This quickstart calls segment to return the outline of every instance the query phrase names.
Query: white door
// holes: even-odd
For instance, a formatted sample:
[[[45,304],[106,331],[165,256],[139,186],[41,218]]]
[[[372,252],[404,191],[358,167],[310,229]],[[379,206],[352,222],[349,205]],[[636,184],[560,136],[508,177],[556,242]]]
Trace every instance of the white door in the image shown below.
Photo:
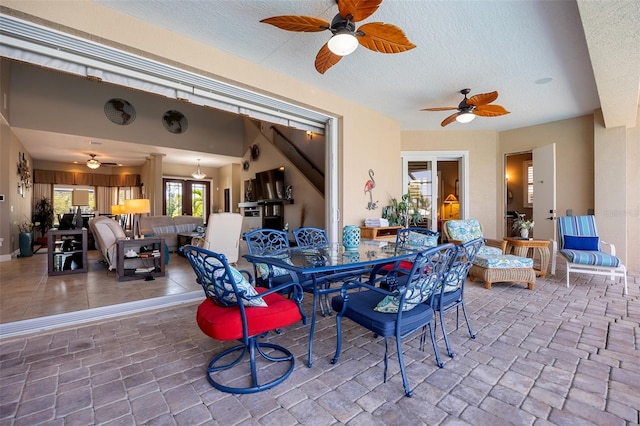
[[[437,231],[437,221],[433,219],[437,217],[438,181],[437,172],[437,161],[434,159],[425,159],[414,161],[404,157],[403,166],[403,194],[410,193],[410,200],[412,205],[419,210],[422,218],[421,225],[433,231]]]
[[[536,239],[540,239],[555,240],[556,228],[555,218],[556,216],[556,169],[555,144],[550,144],[533,150],[533,218],[535,223],[534,230],[534,235]]]

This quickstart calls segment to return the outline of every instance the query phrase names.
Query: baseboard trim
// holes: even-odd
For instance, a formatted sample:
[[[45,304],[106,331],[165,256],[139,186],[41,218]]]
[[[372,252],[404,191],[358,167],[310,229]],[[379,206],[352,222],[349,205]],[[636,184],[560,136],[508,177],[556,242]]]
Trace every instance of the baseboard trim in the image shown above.
[[[143,300],[96,308],[87,309],[79,311],[13,322],[4,324],[0,324],[0,339],[2,339],[40,332],[63,327],[98,321],[110,318],[147,311],[165,308],[177,305],[195,302],[204,298],[203,291],[194,291],[192,292],[184,293]]]

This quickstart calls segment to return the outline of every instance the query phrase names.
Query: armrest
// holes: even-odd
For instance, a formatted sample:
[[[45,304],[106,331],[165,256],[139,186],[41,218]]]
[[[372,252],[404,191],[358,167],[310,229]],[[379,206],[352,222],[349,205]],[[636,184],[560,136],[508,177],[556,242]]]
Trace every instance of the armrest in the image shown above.
[[[506,254],[506,249],[507,241],[505,240],[501,240],[485,239],[485,245],[489,246],[494,247],[500,248],[503,254]]]
[[[613,256],[616,256],[616,252],[615,245],[611,243],[606,242],[602,240],[600,240],[600,243],[604,245],[609,246],[609,254]],[[604,250],[604,247],[603,248]]]

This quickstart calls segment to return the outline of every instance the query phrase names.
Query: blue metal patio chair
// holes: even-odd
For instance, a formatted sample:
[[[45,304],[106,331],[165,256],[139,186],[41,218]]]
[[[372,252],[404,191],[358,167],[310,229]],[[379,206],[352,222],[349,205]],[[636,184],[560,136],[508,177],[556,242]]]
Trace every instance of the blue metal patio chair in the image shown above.
[[[484,244],[484,239],[479,238],[461,244],[456,246],[457,250],[450,263],[445,275],[444,284],[435,291],[430,302],[434,310],[439,312],[439,317],[447,350],[449,357],[454,357],[455,355],[450,346],[444,319],[444,314],[452,309],[456,308],[456,329],[458,329],[459,323],[459,308],[461,307],[468,330],[471,338],[475,339],[476,335],[472,330],[467,313],[464,300],[464,290],[467,277],[470,269],[477,253]]]
[[[244,234],[249,254],[262,255],[270,251],[275,251],[289,248],[290,246],[287,232],[279,230],[263,228],[248,232]],[[289,271],[281,268],[271,266],[267,264],[258,264],[254,263],[254,273],[257,285],[263,287],[269,288],[292,280]]]
[[[292,232],[297,245],[310,247],[325,246],[329,244],[327,235],[326,230],[320,228],[310,227],[302,227]]]
[[[284,381],[294,371],[295,361],[293,354],[282,346],[260,341],[269,331],[279,329],[300,321],[306,324],[306,317],[301,308],[302,290],[299,284],[292,282],[268,289],[253,287],[251,275],[248,271],[239,271],[230,266],[225,256],[202,248],[189,245],[184,247],[184,252],[196,275],[196,280],[203,287],[206,298],[198,307],[196,321],[202,332],[213,339],[221,341],[239,340],[240,344],[224,350],[213,357],[207,366],[207,379],[212,386],[224,392],[243,394],[259,392],[269,389]],[[259,355],[271,364],[258,363],[255,358]],[[248,369],[241,367],[246,356],[249,358]],[[279,292],[290,292],[291,298],[282,297]]]
[[[403,358],[402,339],[419,330],[423,330],[420,340],[420,346],[424,349],[424,339],[427,326],[429,329],[438,367],[444,366],[439,356],[433,328],[433,307],[427,302],[431,297],[432,293],[443,281],[447,268],[457,248],[451,244],[445,244],[418,252],[408,273],[397,268],[400,262],[396,262],[396,267],[387,274],[367,283],[354,280],[346,281],[342,288],[341,295],[332,297],[332,305],[336,312],[337,338],[336,351],[332,363],[337,363],[340,355],[342,339],[342,318],[346,317],[371,331],[377,336],[383,337],[385,342],[384,373],[384,381],[386,382],[388,362],[388,337],[395,337],[398,357],[405,393],[410,398],[413,394],[409,385]],[[389,290],[376,286],[376,283],[384,281]]]
[[[615,246],[604,241],[599,238],[596,223],[596,219],[594,215],[584,216],[566,216],[557,218],[558,241],[553,243],[552,269],[551,274],[555,274],[556,260],[556,253],[560,255],[566,262],[567,273],[566,278],[566,284],[569,289],[570,273],[579,273],[609,276],[613,282],[617,276],[624,280],[624,295],[628,295],[628,289],[626,268],[616,255]],[[603,245],[609,246],[609,254],[603,250]]]

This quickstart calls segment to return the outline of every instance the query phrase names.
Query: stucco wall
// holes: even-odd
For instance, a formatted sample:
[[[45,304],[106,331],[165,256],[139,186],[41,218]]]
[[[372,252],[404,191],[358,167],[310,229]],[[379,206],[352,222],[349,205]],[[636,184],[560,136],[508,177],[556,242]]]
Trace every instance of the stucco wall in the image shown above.
[[[497,181],[497,156],[498,134],[493,131],[403,131],[402,136],[401,151],[469,151],[469,211],[467,218],[477,218],[483,226],[484,235],[489,238],[495,238],[501,235],[501,226],[496,219],[497,215],[497,199],[500,186]]]

